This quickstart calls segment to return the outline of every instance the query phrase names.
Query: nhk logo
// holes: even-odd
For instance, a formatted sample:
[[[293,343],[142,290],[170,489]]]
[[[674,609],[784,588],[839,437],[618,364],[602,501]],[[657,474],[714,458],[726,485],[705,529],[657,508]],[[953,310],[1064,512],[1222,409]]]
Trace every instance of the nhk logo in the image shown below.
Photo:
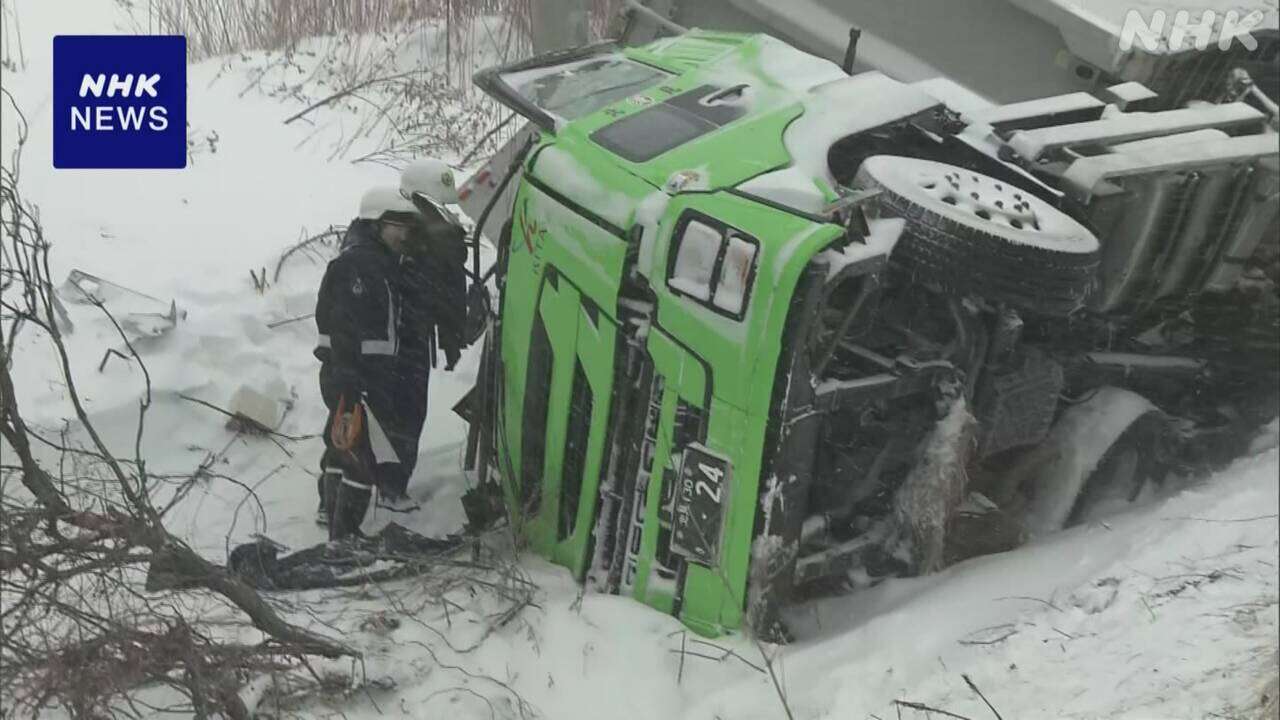
[[[186,163],[186,44],[183,36],[58,36],[54,38],[54,166],[58,168],[184,168]]]
[[[1247,13],[1236,10],[1217,11],[1213,9],[1191,10],[1185,9],[1173,11],[1158,9],[1144,11],[1132,9],[1127,12],[1120,33],[1120,50],[1127,52],[1137,47],[1152,53],[1179,52],[1192,49],[1204,51],[1216,46],[1221,51],[1228,51],[1234,42],[1239,42],[1250,52],[1258,50],[1259,44],[1251,32],[1261,26],[1267,14],[1258,9]]]
[[[72,129],[110,131],[114,129],[129,130],[142,130],[144,118],[148,129],[159,133],[168,128],[167,108],[160,105],[132,107],[105,105],[71,107]],[[144,97],[157,98],[156,85],[161,78],[160,74],[139,75],[135,87],[133,74],[126,74],[122,79],[119,75],[111,74],[109,84],[105,73],[94,75],[84,74],[79,93],[80,98],[92,97],[103,98],[106,85],[105,97],[130,97],[130,89],[134,89],[133,98]]]

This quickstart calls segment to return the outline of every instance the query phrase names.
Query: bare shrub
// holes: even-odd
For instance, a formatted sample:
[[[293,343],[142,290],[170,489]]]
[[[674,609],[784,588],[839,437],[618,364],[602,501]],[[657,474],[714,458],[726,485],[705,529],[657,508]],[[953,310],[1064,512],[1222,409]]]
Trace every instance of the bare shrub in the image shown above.
[[[80,719],[143,714],[151,710],[136,692],[141,688],[164,689],[165,709],[207,716],[247,717],[249,710],[238,690],[251,675],[304,667],[309,656],[335,658],[358,655],[344,644],[289,623],[251,587],[201,556],[163,526],[165,510],[153,504],[162,483],[172,480],[150,474],[141,447],[152,392],[145,366],[122,330],[118,333],[144,377],[132,458],[109,450],[82,405],[61,330],[48,266],[49,243],[44,236],[38,209],[21,197],[19,159],[26,136],[24,118],[14,104],[13,116],[20,127],[14,156],[0,171],[0,331],[0,430],[5,452],[0,474],[0,685],[8,709],[35,713],[54,705]],[[24,327],[48,340],[81,431],[89,439],[82,445],[69,443],[65,433],[53,439],[27,423],[21,412],[12,373],[14,339]],[[4,101],[13,104],[12,95],[2,90]]]

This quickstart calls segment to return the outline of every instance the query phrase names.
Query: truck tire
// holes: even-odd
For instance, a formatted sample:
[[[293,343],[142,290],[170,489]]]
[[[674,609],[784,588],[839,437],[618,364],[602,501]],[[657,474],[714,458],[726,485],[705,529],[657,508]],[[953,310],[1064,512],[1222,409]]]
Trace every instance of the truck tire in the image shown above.
[[[1142,489],[1140,484],[1134,494],[1124,464],[1129,464],[1128,449],[1137,452],[1137,461],[1133,466],[1134,476],[1162,481],[1163,447],[1157,440],[1163,441],[1166,424],[1164,417],[1150,401],[1132,391],[1106,385],[1094,390],[1084,399],[1064,409],[1043,442],[1024,456],[1007,474],[1006,482],[1022,491],[1023,524],[1032,536],[1044,536],[1086,520],[1110,500],[1121,497],[1126,504]]]
[[[1083,486],[1066,523],[1066,527],[1078,525],[1115,512],[1139,499],[1145,489],[1162,485],[1169,472],[1169,465],[1165,458],[1167,422],[1160,412],[1148,412],[1132,423],[1107,450]]]
[[[986,175],[943,163],[909,157],[881,155],[867,158],[860,167],[855,182],[858,187],[881,190],[871,211],[881,217],[904,218],[908,224],[890,255],[890,262],[920,280],[959,294],[973,294],[1023,310],[1051,316],[1064,316],[1080,308],[1095,283],[1099,240],[1083,225],[1033,194]]]

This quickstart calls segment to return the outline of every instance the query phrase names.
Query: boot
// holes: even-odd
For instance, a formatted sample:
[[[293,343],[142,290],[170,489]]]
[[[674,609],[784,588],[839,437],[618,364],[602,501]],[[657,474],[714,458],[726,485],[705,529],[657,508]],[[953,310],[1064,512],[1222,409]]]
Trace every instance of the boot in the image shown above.
[[[321,507],[325,515],[325,519],[322,524],[332,527],[334,510],[337,502],[338,490],[341,484],[341,474],[337,472],[326,472],[321,475],[322,489]]]
[[[316,519],[316,524],[322,526],[329,526],[330,514],[329,509],[332,505],[329,493],[328,487],[331,483],[329,477],[335,478],[332,482],[336,493],[336,483],[340,482],[340,475],[335,472],[323,472],[318,476],[317,483],[319,501]]]
[[[360,527],[369,506],[373,487],[367,486],[358,486],[339,478],[331,507],[329,528],[330,532],[330,540],[338,540],[351,536],[361,536]]]
[[[377,503],[378,508],[387,510],[398,513],[409,513],[420,509],[421,505],[406,494],[394,495],[386,494],[379,492]]]

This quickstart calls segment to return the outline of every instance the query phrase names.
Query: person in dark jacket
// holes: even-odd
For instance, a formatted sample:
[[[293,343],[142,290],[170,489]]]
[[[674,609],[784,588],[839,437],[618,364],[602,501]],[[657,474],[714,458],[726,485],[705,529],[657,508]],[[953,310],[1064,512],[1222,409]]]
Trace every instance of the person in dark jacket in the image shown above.
[[[322,395],[329,412],[324,432],[325,452],[321,460],[321,512],[329,526],[331,540],[357,534],[375,488],[384,496],[402,498],[416,457],[417,436],[422,426],[406,419],[406,389],[417,381],[405,369],[411,364],[403,354],[404,346],[419,343],[418,329],[405,325],[404,267],[412,239],[421,224],[416,208],[393,187],[374,188],[363,196],[358,217],[350,225],[339,256],[329,263],[319,289],[316,311],[318,344],[314,354],[321,361],[320,382]]]
[[[440,160],[422,159],[410,163],[401,174],[400,195],[414,205],[420,216],[410,235],[410,252],[406,255],[402,274],[403,324],[409,331],[404,333],[401,346],[402,371],[406,379],[398,407],[400,414],[398,426],[410,435],[404,439],[406,450],[416,458],[418,440],[424,425],[428,409],[427,391],[430,371],[437,366],[439,352],[444,354],[446,370],[453,370],[460,358],[464,343],[466,292],[464,266],[466,258],[465,233],[446,205],[458,202],[451,169]],[[398,510],[413,506],[404,493],[413,465],[409,463],[400,465],[401,474],[388,478],[386,503]]]
[[[444,354],[446,371],[453,370],[460,358],[464,343],[466,292],[464,265],[466,258],[465,233],[446,206],[458,200],[452,170],[443,161],[427,158],[411,162],[401,173],[399,191],[401,196],[412,203],[419,212],[418,223],[411,229],[408,248],[402,267],[403,327],[401,354],[404,381],[398,408],[397,426],[407,434],[401,441],[409,457],[416,458],[418,443],[427,415],[429,374],[437,365],[439,352]],[[402,511],[415,507],[405,491],[414,466],[411,460],[398,466],[399,473],[389,476],[380,504]]]
[[[407,493],[428,408],[429,371],[437,365],[437,351],[443,351],[446,371],[454,369],[463,350],[466,315],[465,233],[445,204],[458,201],[451,170],[441,161],[429,159],[412,162],[402,174],[397,198],[389,188],[374,188],[362,199],[360,216],[351,224],[338,259],[331,263],[321,287],[316,316],[320,332],[321,386],[330,414],[326,429],[326,453],[321,464],[321,522],[328,522],[333,539],[356,533],[366,511],[372,488],[377,488],[379,506],[403,513],[417,508]],[[353,272],[386,289],[385,310],[381,298],[354,292]],[[359,337],[361,354],[336,351],[339,346],[355,348],[355,342],[335,342],[335,335]],[[362,399],[357,411],[354,401],[342,402],[357,390]],[[346,440],[338,431],[355,432]]]
[[[415,205],[421,216],[420,237],[415,236],[413,244],[416,251],[413,265],[406,274],[414,289],[415,308],[421,308],[421,326],[430,330],[422,334],[435,344],[424,350],[434,368],[436,348],[445,353],[446,369],[453,369],[465,344],[466,296],[465,264],[467,256],[465,232],[456,218],[448,209],[448,205],[458,203],[458,196],[451,168],[440,159],[425,158],[411,162],[401,173],[400,194]]]

